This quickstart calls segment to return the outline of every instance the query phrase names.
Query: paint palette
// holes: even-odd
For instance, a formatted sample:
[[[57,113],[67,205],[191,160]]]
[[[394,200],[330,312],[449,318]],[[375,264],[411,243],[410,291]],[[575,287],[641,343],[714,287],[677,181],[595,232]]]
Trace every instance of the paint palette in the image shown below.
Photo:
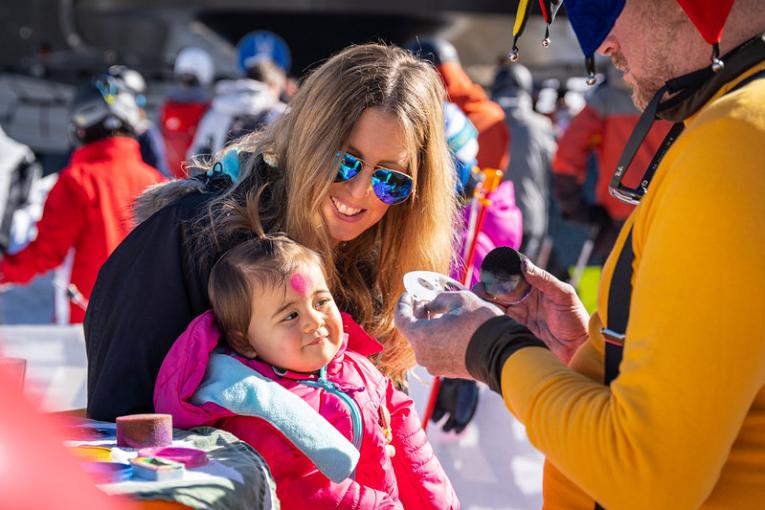
[[[98,484],[108,484],[117,483],[128,479],[132,476],[133,469],[130,464],[118,462],[93,461],[89,462],[83,462],[80,464],[83,470]]]
[[[442,274],[428,271],[414,271],[405,274],[403,280],[404,286],[407,292],[417,301],[433,301],[441,292],[469,290],[466,287],[454,279]]]
[[[165,458],[155,457],[140,456],[130,460],[133,471],[133,475],[138,478],[154,481],[159,481],[174,480],[182,478],[185,472],[185,467],[183,463],[170,460]]]

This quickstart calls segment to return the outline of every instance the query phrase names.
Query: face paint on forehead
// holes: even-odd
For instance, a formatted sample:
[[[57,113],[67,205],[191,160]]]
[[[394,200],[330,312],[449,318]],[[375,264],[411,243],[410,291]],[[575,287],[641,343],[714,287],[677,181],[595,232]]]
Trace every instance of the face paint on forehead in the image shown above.
[[[310,287],[312,287],[312,283],[310,275],[299,271],[295,271],[289,278],[289,283],[292,289],[296,292],[301,295],[306,295],[308,292]]]

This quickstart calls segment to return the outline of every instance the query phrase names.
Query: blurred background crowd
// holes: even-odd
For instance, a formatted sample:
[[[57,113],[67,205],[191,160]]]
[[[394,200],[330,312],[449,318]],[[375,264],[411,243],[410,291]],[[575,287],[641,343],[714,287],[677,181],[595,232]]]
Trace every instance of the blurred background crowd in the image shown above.
[[[549,48],[541,44],[545,20],[532,16],[526,29],[531,34],[521,47],[523,65],[510,63],[506,55],[512,46],[512,24],[517,2],[482,1],[415,2],[376,4],[370,2],[240,1],[151,2],[138,0],[58,1],[5,2],[0,8],[0,124],[4,144],[25,149],[0,153],[5,175],[0,195],[4,216],[0,234],[6,255],[2,271],[4,284],[25,284],[25,288],[7,287],[0,297],[0,323],[80,323],[97,268],[125,233],[100,223],[101,234],[88,229],[88,212],[71,199],[72,191],[52,194],[50,207],[69,231],[65,237],[59,228],[19,255],[37,236],[44,205],[62,170],[76,164],[78,148],[115,133],[138,140],[141,161],[159,173],[129,184],[110,177],[105,185],[122,187],[122,195],[103,216],[114,215],[133,192],[156,180],[186,177],[189,157],[217,152],[227,142],[264,125],[284,111],[307,70],[349,44],[378,41],[405,46],[435,62],[444,80],[453,106],[447,105],[447,132],[463,182],[473,166],[499,168],[513,185],[512,204],[522,213],[522,252],[579,288],[588,308],[594,305],[598,268],[629,208],[608,196],[607,181],[637,116],[624,84],[603,62],[596,87],[586,85],[573,33],[567,23],[556,24]],[[123,147],[108,166],[138,164]],[[653,136],[658,142],[665,128],[660,125]]]
[[[47,386],[44,407],[51,410],[85,406],[85,364],[80,327],[99,268],[132,227],[132,201],[149,185],[194,175],[194,158],[210,157],[231,141],[269,124],[289,108],[290,99],[310,70],[347,45],[379,41],[404,47],[436,66],[449,96],[444,105],[446,135],[465,204],[478,205],[472,195],[482,170],[502,170],[483,230],[479,232],[476,264],[494,245],[511,245],[577,288],[587,308],[594,309],[600,268],[630,207],[608,196],[607,183],[638,116],[625,85],[606,61],[599,62],[596,85],[587,85],[577,43],[568,22],[555,24],[549,45],[542,44],[546,25],[540,14],[528,20],[519,63],[510,63],[516,0],[471,0],[355,2],[344,0],[198,0],[151,2],[144,0],[10,0],[0,5],[0,323],[11,327],[0,333],[7,352],[32,359],[28,380]],[[527,443],[522,426],[507,415],[498,396],[483,390],[484,407],[468,428],[478,401],[476,385],[446,380],[442,394],[466,403],[463,419],[450,418],[429,436],[461,495],[474,508],[539,507],[542,457]],[[668,127],[658,123],[633,164],[644,168]],[[418,368],[410,383],[411,395],[422,409],[429,389],[428,375]],[[512,429],[512,441],[503,440],[500,449],[491,440],[491,432]],[[73,328],[13,329],[29,325],[77,324]],[[223,159],[224,172],[237,173],[237,160]],[[470,270],[456,267],[453,276],[470,278]],[[465,209],[466,224],[471,225],[470,206]]]

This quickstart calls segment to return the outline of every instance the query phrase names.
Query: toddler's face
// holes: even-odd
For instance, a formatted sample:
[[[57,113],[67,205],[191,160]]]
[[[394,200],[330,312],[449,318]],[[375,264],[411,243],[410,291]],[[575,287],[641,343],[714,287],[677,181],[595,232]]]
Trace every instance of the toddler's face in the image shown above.
[[[285,284],[272,288],[255,287],[252,302],[252,313],[248,331],[248,342],[253,351],[244,354],[251,357],[256,356],[266,362],[282,369],[300,372],[313,372],[327,364],[336,354],[341,344],[343,329],[340,314],[329,291],[321,269],[315,264],[304,264],[290,276]]]

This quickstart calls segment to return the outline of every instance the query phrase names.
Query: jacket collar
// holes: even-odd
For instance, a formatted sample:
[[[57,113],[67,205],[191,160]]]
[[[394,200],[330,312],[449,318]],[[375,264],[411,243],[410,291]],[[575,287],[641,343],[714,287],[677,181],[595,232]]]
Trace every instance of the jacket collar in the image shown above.
[[[741,44],[723,57],[724,66],[720,71],[714,72],[710,66],[668,81],[660,93],[668,92],[672,96],[658,104],[657,118],[676,122],[680,122],[689,118],[697,112],[714,97],[727,85],[733,86],[736,78],[741,77],[745,72],[765,59],[765,34],[761,34]]]
[[[664,156],[682,132],[684,128],[707,103],[723,95],[752,73],[757,72],[765,60],[765,34],[761,34],[743,43],[723,57],[724,67],[716,72],[708,67],[668,81],[655,95],[640,117],[625,145],[609,186],[609,193],[616,198],[630,204],[637,204],[646,192],[655,172]],[[622,181],[627,170],[656,119],[674,120],[674,125],[665,138],[642,177],[639,187],[630,188],[623,185]],[[666,94],[671,96],[667,99],[663,99]]]

